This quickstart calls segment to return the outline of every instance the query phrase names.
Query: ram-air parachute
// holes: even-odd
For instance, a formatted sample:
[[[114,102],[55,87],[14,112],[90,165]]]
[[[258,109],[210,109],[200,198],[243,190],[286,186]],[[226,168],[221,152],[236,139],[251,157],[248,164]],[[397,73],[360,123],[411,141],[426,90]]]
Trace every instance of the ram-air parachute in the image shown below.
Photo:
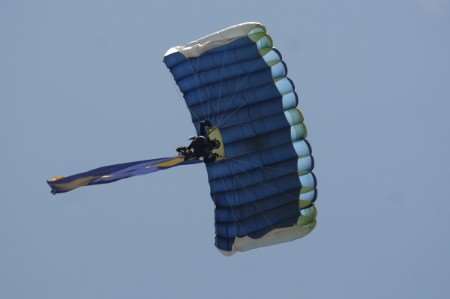
[[[210,125],[206,131],[207,139],[216,141],[218,146],[211,150],[215,160],[202,160],[180,156],[127,163],[103,167],[68,177],[56,177],[48,181],[53,193],[66,192],[81,186],[106,183],[133,176],[181,165],[205,162],[212,198],[215,204],[215,216],[216,246],[226,255],[236,252],[293,240],[308,234],[316,224],[316,209],[314,205],[317,195],[316,180],[312,170],[314,165],[310,146],[306,139],[307,130],[303,122],[303,114],[297,109],[298,99],[293,83],[287,76],[287,68],[278,50],[274,48],[271,39],[262,23],[248,22],[229,27],[184,45],[170,48],[164,56],[164,62],[170,70],[183,95],[198,134],[202,131],[200,123],[207,121]]]

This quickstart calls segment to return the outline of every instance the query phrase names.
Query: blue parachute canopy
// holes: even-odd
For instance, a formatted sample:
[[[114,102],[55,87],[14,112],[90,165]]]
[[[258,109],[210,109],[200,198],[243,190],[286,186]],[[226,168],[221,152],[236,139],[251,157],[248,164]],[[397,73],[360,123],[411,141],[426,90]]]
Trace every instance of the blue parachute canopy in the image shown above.
[[[164,59],[183,95],[190,112],[194,126],[199,133],[199,122],[208,119],[217,130],[217,138],[222,142],[221,157],[215,162],[206,164],[212,198],[215,204],[215,217],[216,245],[224,254],[228,254],[296,239],[306,235],[316,226],[316,212],[314,205],[317,196],[316,179],[312,171],[314,164],[309,143],[305,140],[307,133],[302,113],[297,107],[298,97],[293,83],[287,76],[287,68],[279,51],[274,48],[271,39],[262,23],[248,22],[227,28],[182,46],[177,46],[168,50]]]

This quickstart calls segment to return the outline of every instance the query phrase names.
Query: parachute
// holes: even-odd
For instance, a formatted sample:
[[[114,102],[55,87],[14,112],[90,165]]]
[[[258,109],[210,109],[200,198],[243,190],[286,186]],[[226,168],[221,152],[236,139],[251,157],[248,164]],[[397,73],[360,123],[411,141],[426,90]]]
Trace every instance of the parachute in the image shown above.
[[[184,45],[171,48],[166,52],[163,61],[169,69],[182,93],[198,135],[205,131],[201,124],[207,121],[211,126],[206,131],[207,138],[215,141],[219,146],[213,149],[214,160],[188,160],[182,156],[133,162],[104,167],[69,177],[57,177],[48,182],[54,193],[65,192],[80,186],[105,183],[176,166],[205,162],[212,200],[215,204],[215,245],[225,255],[298,239],[310,233],[315,228],[317,211],[314,204],[317,197],[316,178],[313,173],[314,162],[310,145],[306,139],[307,131],[301,111],[297,108],[298,98],[293,82],[287,76],[287,67],[279,51],[273,47],[272,40],[261,23],[248,22],[226,28]]]
[[[312,171],[314,164],[309,143],[305,139],[307,133],[302,114],[297,108],[298,98],[293,82],[287,77],[287,67],[278,50],[274,48],[271,39],[262,23],[248,22],[227,28],[184,45],[171,48],[166,53],[164,59],[183,95],[197,131],[201,120],[208,119],[221,134],[225,158],[206,165],[212,198],[215,204],[215,214],[216,246],[226,254],[292,240],[308,234],[315,226],[316,210],[313,204],[317,196],[316,179]]]

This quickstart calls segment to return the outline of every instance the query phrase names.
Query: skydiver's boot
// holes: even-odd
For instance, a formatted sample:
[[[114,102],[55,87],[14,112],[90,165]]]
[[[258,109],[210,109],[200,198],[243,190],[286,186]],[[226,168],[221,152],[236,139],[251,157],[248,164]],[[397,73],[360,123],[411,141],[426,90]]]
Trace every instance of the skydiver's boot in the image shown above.
[[[179,147],[175,150],[179,153],[179,155],[184,157],[184,160],[189,160],[193,158],[193,154],[191,150],[189,148],[185,147]]]
[[[211,140],[211,142],[213,149],[217,149],[220,148],[221,144],[221,142],[219,140],[215,139],[213,140]]]
[[[175,150],[180,154],[183,155],[187,150],[187,148],[185,147],[179,147]]]

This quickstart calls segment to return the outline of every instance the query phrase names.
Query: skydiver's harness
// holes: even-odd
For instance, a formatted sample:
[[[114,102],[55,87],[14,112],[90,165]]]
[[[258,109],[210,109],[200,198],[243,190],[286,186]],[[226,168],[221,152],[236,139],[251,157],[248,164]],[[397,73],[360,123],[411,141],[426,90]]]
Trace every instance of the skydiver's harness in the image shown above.
[[[217,153],[213,153],[213,150],[219,148],[221,144],[219,140],[215,139],[211,140],[208,136],[208,132],[212,127],[211,123],[206,120],[200,121],[200,135],[196,136],[190,138],[191,142],[189,146],[185,147],[179,147],[176,149],[179,155],[183,156],[185,160],[196,160],[202,159],[206,162],[214,162],[218,157]]]

